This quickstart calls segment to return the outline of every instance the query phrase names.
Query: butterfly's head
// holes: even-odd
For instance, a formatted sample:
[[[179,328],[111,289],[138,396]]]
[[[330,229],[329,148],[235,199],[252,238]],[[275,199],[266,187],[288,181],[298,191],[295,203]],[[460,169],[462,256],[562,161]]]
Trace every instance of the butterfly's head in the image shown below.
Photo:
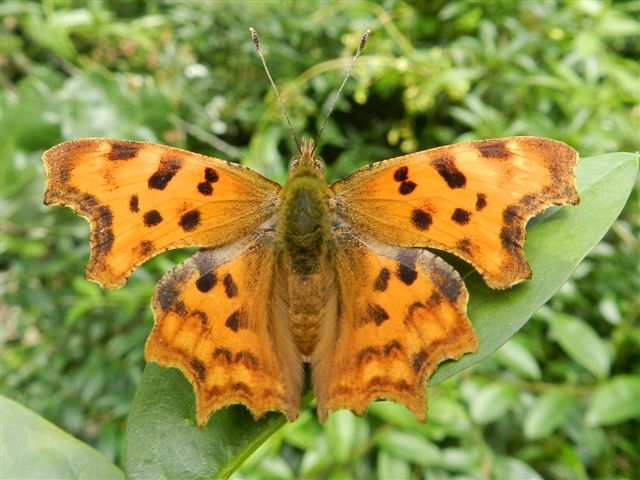
[[[300,145],[300,154],[293,157],[289,164],[289,173],[290,177],[294,175],[307,174],[312,173],[318,176],[323,176],[325,168],[324,161],[319,157],[315,156],[315,143],[313,139],[306,140],[306,139],[302,137]]]

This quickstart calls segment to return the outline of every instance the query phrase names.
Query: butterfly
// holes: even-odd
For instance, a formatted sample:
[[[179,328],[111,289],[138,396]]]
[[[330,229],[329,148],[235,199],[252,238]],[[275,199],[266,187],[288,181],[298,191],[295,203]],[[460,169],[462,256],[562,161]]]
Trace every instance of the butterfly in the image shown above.
[[[137,266],[166,250],[197,246],[201,250],[162,277],[151,300],[155,324],[145,346],[146,360],[180,369],[195,389],[197,423],[204,426],[214,411],[232,404],[244,404],[257,419],[269,411],[282,412],[290,422],[299,415],[305,363],[309,364],[319,420],[325,421],[329,412],[345,408],[362,416],[372,401],[383,397],[403,404],[421,421],[426,420],[425,381],[442,361],[478,351],[478,340],[466,313],[468,293],[458,272],[429,249],[448,251],[473,266],[491,288],[505,289],[531,277],[522,249],[526,222],[550,206],[579,203],[573,171],[579,155],[565,143],[537,137],[510,137],[444,146],[370,164],[329,186],[324,178],[324,162],[316,156],[314,140],[301,141],[299,154],[290,161],[288,179],[283,186],[237,164],[162,145],[99,138],[67,141],[43,153],[47,177],[44,204],[70,206],[91,224],[91,256],[84,275],[106,288],[121,287]]]

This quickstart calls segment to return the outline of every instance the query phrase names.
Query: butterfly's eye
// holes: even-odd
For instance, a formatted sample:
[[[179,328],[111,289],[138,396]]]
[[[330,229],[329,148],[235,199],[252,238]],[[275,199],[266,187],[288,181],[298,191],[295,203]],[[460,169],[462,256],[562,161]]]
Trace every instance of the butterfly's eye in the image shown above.
[[[314,168],[322,173],[325,171],[325,166],[324,162],[321,158],[317,157],[314,157]]]
[[[292,158],[289,164],[289,172],[292,172],[296,170],[299,166],[300,162],[300,157],[298,156],[296,156]]]

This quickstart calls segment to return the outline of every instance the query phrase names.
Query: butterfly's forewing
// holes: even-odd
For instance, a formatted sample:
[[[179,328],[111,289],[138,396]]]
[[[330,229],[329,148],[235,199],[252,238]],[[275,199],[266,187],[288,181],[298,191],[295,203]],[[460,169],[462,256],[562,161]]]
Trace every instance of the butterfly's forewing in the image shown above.
[[[312,358],[314,392],[317,396],[319,418],[326,421],[327,412],[341,408],[347,408],[360,415],[364,414],[370,402],[380,397],[403,403],[420,421],[426,417],[425,382],[440,362],[449,359],[458,359],[465,353],[476,351],[478,346],[475,333],[466,315],[467,292],[458,273],[443,260],[423,249],[399,248],[369,242],[365,244],[348,232],[341,232],[334,235],[334,243],[339,309],[337,328],[332,332],[326,332]]]
[[[531,276],[522,251],[527,220],[552,205],[578,202],[573,173],[578,153],[564,143],[535,137],[512,137],[500,139],[471,142],[441,147],[383,161],[361,168],[348,177],[332,185],[336,212],[361,236],[404,247],[432,247],[450,252],[472,264],[483,276],[488,285],[494,288],[506,288]]]
[[[280,187],[255,172],[235,164],[170,147],[137,142],[102,139],[81,139],[61,144],[45,152],[43,159],[47,175],[45,203],[67,205],[89,220],[92,232],[91,237],[92,254],[86,270],[86,277],[110,288],[121,286],[136,266],[157,254],[172,248],[191,246],[196,247],[213,247],[225,244],[247,235],[274,214],[277,195]]]
[[[302,361],[290,338],[283,330],[283,318],[274,318],[271,302],[273,283],[274,240],[269,234],[258,234],[251,239],[214,250],[202,250],[164,276],[156,290],[152,304],[155,318],[155,326],[146,344],[145,358],[163,366],[179,368],[195,387],[198,423],[203,426],[212,412],[227,405],[239,403],[244,404],[257,419],[270,410],[282,411],[290,421],[298,416],[302,373]]]

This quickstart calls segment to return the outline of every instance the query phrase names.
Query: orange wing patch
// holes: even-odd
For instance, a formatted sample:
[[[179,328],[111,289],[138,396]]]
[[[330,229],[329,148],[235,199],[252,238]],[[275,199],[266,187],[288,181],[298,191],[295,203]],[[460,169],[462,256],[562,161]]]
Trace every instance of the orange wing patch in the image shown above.
[[[146,344],[145,358],[166,367],[177,367],[185,374],[195,388],[198,425],[204,425],[213,411],[231,404],[244,404],[257,419],[269,410],[282,411],[291,422],[298,416],[302,375],[302,361],[289,337],[280,330],[283,326],[270,315],[270,300],[273,281],[273,239],[264,234],[249,242],[242,242],[215,250],[202,250],[166,275],[157,287],[152,304],[155,318],[155,326]]]
[[[425,250],[392,247],[374,243],[363,243],[350,232],[336,235],[336,266],[339,294],[339,315],[336,331],[330,341],[320,345],[312,357],[313,384],[318,403],[318,415],[321,421],[326,420],[327,412],[346,407],[360,415],[364,414],[370,402],[382,398],[394,400],[405,405],[419,420],[424,421],[426,416],[425,381],[443,360],[460,358],[463,354],[476,351],[478,347],[476,335],[465,313],[468,294],[458,273],[441,259]]]
[[[274,214],[280,186],[239,165],[170,147],[136,142],[102,139],[82,139],[61,144],[45,152],[43,159],[48,176],[44,204],[66,204],[90,221],[92,232],[91,239],[92,253],[85,273],[86,277],[109,289],[121,286],[136,267],[157,254],[176,247],[215,247],[248,235]]]
[[[488,285],[494,288],[506,288],[530,277],[530,271],[522,252],[527,220],[551,205],[579,202],[572,177],[578,154],[562,142],[532,137],[513,137],[501,139],[471,142],[441,147],[387,160],[363,167],[350,176],[333,184],[336,212],[360,235],[403,247],[432,247],[450,252],[472,264],[483,276]]]

